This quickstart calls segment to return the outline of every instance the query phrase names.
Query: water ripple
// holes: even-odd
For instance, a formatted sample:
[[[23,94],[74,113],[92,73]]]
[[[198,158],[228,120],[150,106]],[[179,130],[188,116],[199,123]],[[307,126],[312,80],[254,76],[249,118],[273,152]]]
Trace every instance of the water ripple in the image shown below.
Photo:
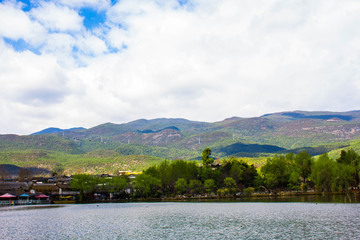
[[[60,208],[22,209],[16,209],[16,211],[0,211],[0,239],[287,239],[357,239],[360,235],[360,204],[324,204],[302,203],[120,203],[118,204],[104,204],[72,205]]]

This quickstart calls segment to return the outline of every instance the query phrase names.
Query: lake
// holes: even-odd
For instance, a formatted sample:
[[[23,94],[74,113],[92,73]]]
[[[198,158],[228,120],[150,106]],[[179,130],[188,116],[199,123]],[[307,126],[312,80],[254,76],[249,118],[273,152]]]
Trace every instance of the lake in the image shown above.
[[[102,204],[85,204],[43,207],[39,206],[21,207],[6,207],[0,209],[0,239],[335,239],[359,239],[360,233],[360,204],[315,203],[229,202],[162,202],[158,203],[124,203]]]

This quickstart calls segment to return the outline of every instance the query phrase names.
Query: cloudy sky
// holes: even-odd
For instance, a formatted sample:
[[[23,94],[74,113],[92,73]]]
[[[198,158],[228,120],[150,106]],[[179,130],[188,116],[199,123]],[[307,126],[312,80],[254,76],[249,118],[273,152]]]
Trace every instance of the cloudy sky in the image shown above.
[[[319,110],[342,111],[360,109],[360,1],[356,0],[137,0],[22,0],[0,0],[0,133],[28,134],[49,127],[67,128],[80,126],[91,127],[106,122],[121,123],[143,118],[150,119],[162,117],[187,119],[212,122],[233,116],[252,117],[272,112],[295,110]]]

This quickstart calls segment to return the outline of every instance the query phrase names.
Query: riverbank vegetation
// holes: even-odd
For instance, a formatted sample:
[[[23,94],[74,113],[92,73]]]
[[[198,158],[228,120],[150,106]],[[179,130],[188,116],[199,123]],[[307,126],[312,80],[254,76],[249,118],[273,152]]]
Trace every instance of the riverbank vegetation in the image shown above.
[[[220,197],[229,196],[250,195],[256,193],[277,193],[286,191],[301,192],[313,191],[318,192],[347,192],[352,189],[358,189],[359,184],[360,156],[353,150],[343,150],[339,158],[332,160],[326,152],[315,159],[305,151],[295,154],[277,155],[267,159],[266,163],[258,168],[238,158],[232,158],[215,161],[211,156],[211,150],[208,148],[203,151],[201,164],[195,161],[175,160],[165,160],[158,164],[149,167],[133,179],[123,176],[108,178],[102,178],[90,175],[80,174],[74,176],[71,184],[72,188],[79,190],[81,200],[94,197],[94,192],[111,193],[113,198],[150,198],[177,197],[212,196]]]

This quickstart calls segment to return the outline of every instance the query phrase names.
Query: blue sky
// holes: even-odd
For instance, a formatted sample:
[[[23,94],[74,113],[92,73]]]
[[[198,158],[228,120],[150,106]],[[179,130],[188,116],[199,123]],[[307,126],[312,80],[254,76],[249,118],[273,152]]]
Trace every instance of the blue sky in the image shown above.
[[[345,111],[359,109],[360,103],[360,29],[360,2],[356,0],[337,1],[333,0],[178,0],[51,0],[2,0],[0,5],[0,133],[28,134],[49,127],[69,128],[78,126],[91,127],[106,122],[122,123],[141,118],[149,119],[162,117],[187,119],[214,122],[233,116],[253,117],[272,112],[295,110],[316,110]]]

